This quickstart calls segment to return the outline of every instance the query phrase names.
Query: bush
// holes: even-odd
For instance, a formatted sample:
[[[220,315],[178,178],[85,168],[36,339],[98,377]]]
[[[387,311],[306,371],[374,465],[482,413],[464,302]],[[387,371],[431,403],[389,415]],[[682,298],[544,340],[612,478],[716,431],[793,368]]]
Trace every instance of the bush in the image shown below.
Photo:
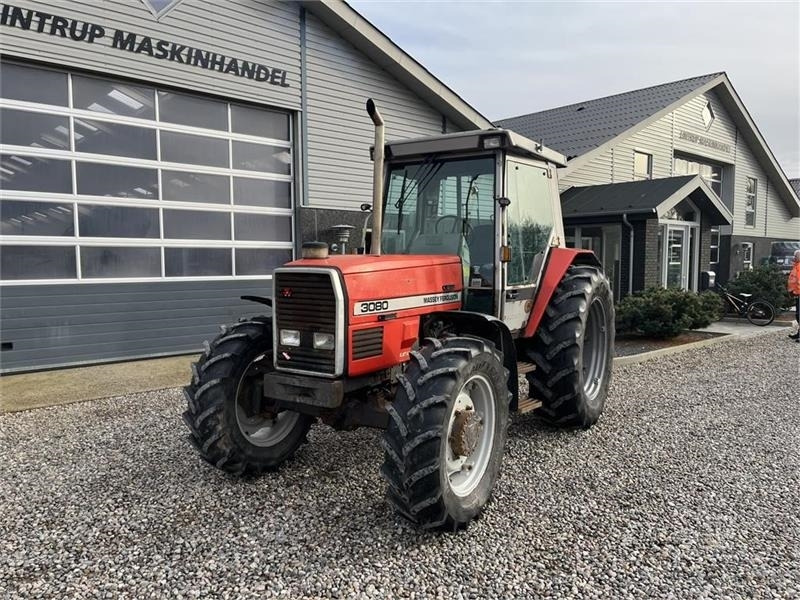
[[[675,337],[685,330],[705,327],[720,317],[722,306],[720,298],[715,293],[707,292],[700,295],[675,288],[653,288],[625,297],[616,309],[617,321],[617,331],[621,333],[639,333],[648,337],[659,338]]]
[[[728,288],[731,293],[748,293],[753,295],[753,299],[763,299],[770,303],[778,310],[792,305],[792,299],[787,290],[787,276],[781,272],[780,268],[775,265],[762,265],[741,273],[734,279],[729,282]]]

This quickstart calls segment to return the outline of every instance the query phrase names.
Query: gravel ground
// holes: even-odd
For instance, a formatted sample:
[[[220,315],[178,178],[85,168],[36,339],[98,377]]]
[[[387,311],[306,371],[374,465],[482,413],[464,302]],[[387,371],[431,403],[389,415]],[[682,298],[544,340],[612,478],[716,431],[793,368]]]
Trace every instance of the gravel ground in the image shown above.
[[[740,342],[728,342],[616,370],[611,396],[600,424],[588,431],[556,431],[527,416],[512,424],[502,477],[483,517],[458,534],[423,534],[398,521],[388,510],[378,472],[380,456],[376,433],[368,430],[340,434],[318,427],[294,461],[278,473],[247,481],[234,480],[201,463],[189,448],[180,418],[182,398],[176,389],[2,416],[0,508],[0,593],[5,597],[237,598],[282,595],[289,597],[402,597],[483,598],[531,597],[682,598],[800,598],[800,418],[797,381],[800,347],[776,333]]]

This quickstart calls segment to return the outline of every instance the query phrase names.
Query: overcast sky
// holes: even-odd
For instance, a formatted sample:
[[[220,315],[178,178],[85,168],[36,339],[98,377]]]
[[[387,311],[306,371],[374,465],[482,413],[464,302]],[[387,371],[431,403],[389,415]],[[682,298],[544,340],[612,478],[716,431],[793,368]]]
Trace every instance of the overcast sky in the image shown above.
[[[490,120],[508,117],[708,73],[725,71],[789,178],[800,176],[800,2],[768,3],[646,3],[440,2],[381,1],[350,1],[351,5]]]

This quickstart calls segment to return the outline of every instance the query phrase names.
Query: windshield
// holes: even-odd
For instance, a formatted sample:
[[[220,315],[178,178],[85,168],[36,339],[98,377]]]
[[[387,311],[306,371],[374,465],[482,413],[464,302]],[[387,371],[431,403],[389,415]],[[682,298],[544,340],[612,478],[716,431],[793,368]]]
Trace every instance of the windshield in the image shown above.
[[[495,162],[494,155],[476,158],[454,159],[430,158],[419,162],[392,165],[389,171],[382,237],[382,252],[389,254],[452,254],[461,256],[466,264],[493,263]]]

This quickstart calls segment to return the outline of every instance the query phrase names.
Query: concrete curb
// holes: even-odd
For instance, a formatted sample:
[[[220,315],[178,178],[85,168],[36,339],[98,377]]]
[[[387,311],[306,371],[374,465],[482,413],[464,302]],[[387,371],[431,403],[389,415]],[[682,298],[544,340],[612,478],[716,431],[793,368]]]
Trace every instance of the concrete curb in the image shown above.
[[[726,333],[717,337],[690,343],[627,356],[615,357],[613,362],[614,366],[621,366],[635,364],[660,357],[667,356],[698,348],[735,340],[743,340],[752,337],[757,337],[776,332],[776,328],[765,327],[763,331],[755,332],[744,335],[732,333]]]

